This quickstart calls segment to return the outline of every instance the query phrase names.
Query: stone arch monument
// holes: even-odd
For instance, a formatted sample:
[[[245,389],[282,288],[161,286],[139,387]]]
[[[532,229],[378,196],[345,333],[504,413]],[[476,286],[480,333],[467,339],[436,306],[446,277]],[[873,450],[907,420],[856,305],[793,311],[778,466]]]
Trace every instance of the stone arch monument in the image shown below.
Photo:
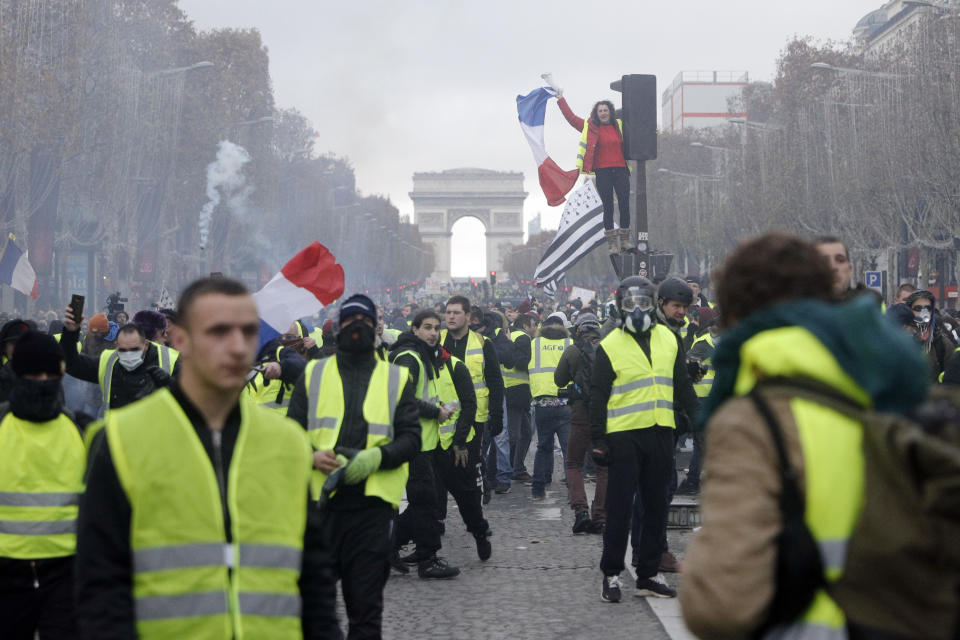
[[[418,225],[422,240],[434,246],[435,270],[431,277],[441,281],[449,281],[451,277],[451,248],[452,226],[462,217],[478,218],[485,226],[487,270],[497,270],[499,279],[503,273],[503,261],[512,246],[523,244],[523,203],[527,195],[523,190],[523,174],[518,172],[502,172],[473,168],[462,168],[433,173],[414,173],[413,178],[413,191],[409,193],[414,205],[414,221]]]

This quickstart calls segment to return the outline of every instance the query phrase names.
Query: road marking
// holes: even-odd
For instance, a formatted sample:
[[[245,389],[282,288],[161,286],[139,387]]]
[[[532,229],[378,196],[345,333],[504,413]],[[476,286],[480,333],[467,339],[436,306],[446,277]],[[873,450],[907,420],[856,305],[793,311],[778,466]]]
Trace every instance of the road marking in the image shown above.
[[[536,515],[538,520],[560,520],[562,515],[561,509],[559,506],[554,508],[544,508],[536,509]]]
[[[678,598],[645,597],[646,602],[668,635],[673,640],[696,640],[694,635],[688,630],[683,620]],[[635,584],[637,578],[635,569],[632,565],[632,550],[628,543],[625,559],[625,565]]]

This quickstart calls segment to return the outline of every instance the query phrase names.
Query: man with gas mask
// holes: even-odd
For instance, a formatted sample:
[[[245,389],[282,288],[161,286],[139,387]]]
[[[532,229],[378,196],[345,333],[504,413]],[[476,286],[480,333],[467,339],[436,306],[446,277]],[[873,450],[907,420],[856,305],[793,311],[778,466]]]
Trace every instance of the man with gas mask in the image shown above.
[[[617,308],[622,319],[622,328],[614,330],[603,339],[596,351],[590,394],[591,453],[597,463],[609,465],[603,552],[600,565],[603,575],[601,599],[606,602],[619,602],[621,595],[620,574],[624,568],[624,559],[635,493],[639,493],[644,507],[644,518],[640,542],[635,596],[675,597],[676,593],[658,574],[668,510],[668,490],[673,472],[674,432],[676,428],[675,407],[682,407],[692,414],[697,408],[697,399],[686,366],[679,336],[659,321],[654,303],[657,294],[652,283],[644,277],[632,276],[621,281],[616,292]]]
[[[909,296],[906,303],[913,313],[914,317],[914,336],[927,355],[930,363],[931,381],[938,381],[945,370],[956,349],[944,331],[943,326],[939,321],[936,310],[936,299],[930,291],[918,290]]]
[[[395,550],[413,539],[415,551],[402,559],[404,563],[418,565],[418,576],[425,579],[443,579],[458,576],[461,571],[436,556],[441,547],[441,529],[438,517],[438,499],[446,500],[447,489],[457,498],[461,495],[458,484],[445,481],[459,476],[457,463],[461,462],[466,473],[466,443],[476,411],[476,400],[469,372],[464,363],[448,353],[439,345],[440,317],[432,308],[415,313],[410,332],[401,333],[391,354],[391,362],[407,368],[416,393],[421,425],[421,451],[411,462],[406,490],[408,506],[397,520]],[[478,525],[465,503],[462,513],[470,525],[487,527],[481,512]],[[447,447],[441,447],[441,428]],[[452,442],[454,449],[449,451]]]
[[[135,324],[126,324],[119,329],[116,340],[116,349],[104,350],[97,359],[77,352],[77,344],[79,329],[83,319],[74,317],[72,307],[68,306],[64,318],[64,329],[60,343],[66,362],[66,373],[78,379],[99,384],[102,396],[101,411],[120,408],[145,397],[157,389],[168,386],[177,368],[177,352],[162,345],[158,345],[147,340],[142,328]]]
[[[76,523],[78,499],[82,490],[86,453],[80,430],[64,409],[61,382],[65,366],[61,349],[53,337],[29,330],[17,342],[11,362],[15,378],[7,403],[0,405],[0,510],[0,593],[0,615],[3,637],[21,638],[68,639],[77,638],[73,590],[73,568],[76,549]]]
[[[342,638],[336,616],[336,582],[340,579],[349,620],[349,637],[379,638],[381,634],[384,589],[389,572],[393,518],[401,500],[408,476],[408,464],[421,450],[419,412],[407,369],[378,360],[374,352],[378,309],[368,297],[357,294],[346,299],[339,309],[338,354],[308,363],[292,394],[288,416],[306,428],[313,452],[314,469],[311,490],[314,499],[324,497],[323,510],[312,506],[310,517],[320,519],[320,529],[315,538],[307,540],[307,547],[322,551],[315,567],[322,577],[313,587],[321,591],[322,605],[316,627],[304,628],[306,637]],[[325,484],[332,477],[336,487]]]

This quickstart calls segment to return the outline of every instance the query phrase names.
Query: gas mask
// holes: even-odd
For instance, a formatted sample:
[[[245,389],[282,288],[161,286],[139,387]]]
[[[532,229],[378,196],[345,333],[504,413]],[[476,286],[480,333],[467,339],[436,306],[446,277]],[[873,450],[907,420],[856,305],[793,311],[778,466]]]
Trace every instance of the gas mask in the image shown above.
[[[931,314],[930,310],[925,308],[919,312],[915,320],[919,324],[928,324],[931,319]]]
[[[624,294],[621,301],[621,314],[623,318],[624,328],[634,334],[639,334],[650,330],[656,322],[653,300],[651,296],[643,295],[637,287],[631,287]]]
[[[121,365],[128,371],[132,371],[142,364],[144,360],[144,351],[130,351],[118,352],[118,359]]]

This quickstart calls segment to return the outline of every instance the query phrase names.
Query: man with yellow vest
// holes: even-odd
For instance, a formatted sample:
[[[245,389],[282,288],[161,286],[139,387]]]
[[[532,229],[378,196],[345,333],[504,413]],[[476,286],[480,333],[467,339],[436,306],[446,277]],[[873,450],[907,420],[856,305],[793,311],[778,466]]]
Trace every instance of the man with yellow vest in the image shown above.
[[[309,631],[323,614],[322,581],[315,571],[317,547],[310,548],[307,519],[311,456],[308,440],[296,423],[252,403],[242,392],[258,344],[259,316],[253,299],[242,283],[221,277],[200,279],[183,290],[172,340],[181,355],[180,375],[170,386],[126,407],[110,411],[91,442],[85,492],[78,511],[77,606],[82,638],[209,639],[325,637]]]
[[[709,395],[716,372],[712,364],[713,352],[720,339],[716,315],[713,308],[701,307],[700,312],[700,322],[704,329],[695,337],[691,347],[687,354],[688,369],[694,382],[695,392],[702,403]],[[703,450],[703,433],[695,431],[691,434],[693,439],[693,452],[686,477],[677,488],[676,495],[695,495],[699,493]]]
[[[528,368],[530,360],[532,339],[537,329],[537,318],[531,312],[517,316],[511,331],[511,337],[514,347],[514,368],[502,368],[507,411],[507,428],[509,433],[511,466],[513,470],[513,480],[520,482],[529,482],[533,479],[526,469],[525,460],[532,439],[531,418],[531,400]]]
[[[391,362],[407,369],[417,394],[417,402],[420,418],[422,446],[420,451],[410,464],[410,473],[406,489],[408,506],[397,519],[397,530],[393,548],[397,550],[412,540],[415,544],[415,551],[402,559],[404,563],[417,565],[419,578],[453,578],[461,572],[457,569],[436,556],[441,547],[440,523],[437,517],[439,495],[446,501],[446,491],[434,469],[436,456],[446,454],[443,450],[437,453],[440,437],[440,424],[444,425],[445,430],[456,413],[454,404],[475,403],[473,388],[468,371],[463,363],[445,358],[439,343],[441,316],[431,309],[417,312],[412,321],[411,331],[400,334],[391,353]],[[458,447],[464,447],[468,431],[473,424],[464,424],[459,439],[454,435]]]
[[[320,528],[307,543],[321,550],[315,566],[321,575],[315,585],[321,597],[316,624],[306,628],[324,638],[341,638],[336,612],[336,582],[340,580],[349,621],[349,638],[379,638],[381,634],[384,588],[389,574],[393,521],[408,478],[408,464],[421,449],[419,414],[414,390],[406,369],[379,360],[374,354],[377,309],[371,300],[362,294],[346,298],[339,310],[338,352],[335,356],[310,362],[295,387],[288,415],[306,429],[313,452],[312,497],[326,496],[324,508],[319,511]],[[340,479],[335,488],[321,489],[336,470]]]
[[[558,439],[565,462],[571,423],[567,397],[559,397],[560,391],[555,383],[554,374],[565,349],[573,343],[566,326],[567,320],[564,312],[556,312],[547,317],[531,344],[531,355],[529,367],[530,390],[534,409],[537,437],[532,486],[532,500],[545,500],[545,485],[552,481],[554,454],[554,437]]]
[[[481,441],[485,426],[490,437],[494,438],[499,435],[503,428],[504,394],[503,379],[493,342],[469,328],[471,304],[467,298],[458,295],[450,298],[445,305],[446,329],[441,331],[440,340],[445,350],[464,362],[470,373],[476,395],[477,405],[474,428],[479,437],[468,440],[466,444],[467,459],[465,468],[471,473],[476,469],[478,484],[474,491],[482,509],[483,493]],[[471,531],[475,536],[479,555],[489,557],[489,542],[486,538],[486,532]],[[464,500],[472,505],[474,489],[463,486]],[[441,515],[446,516],[446,500],[441,503]],[[475,512],[475,507],[471,506],[471,513]]]
[[[53,337],[28,330],[17,342],[10,362],[16,378],[7,402],[0,406],[0,595],[0,636],[14,638],[72,639],[78,637],[73,594],[73,570],[76,541],[77,505],[82,488],[86,454],[79,428],[64,410],[61,388],[64,365],[62,352]]]
[[[286,415],[294,385],[303,373],[308,359],[321,357],[321,351],[301,321],[294,321],[286,333],[264,344],[257,356],[258,366],[254,376],[248,382],[245,392],[251,395],[257,403],[282,415]]]
[[[956,638],[958,612],[956,582],[946,587],[928,576],[956,576],[948,570],[936,571],[945,556],[918,552],[924,543],[885,548],[886,538],[859,526],[865,507],[888,489],[880,483],[867,490],[870,469],[865,427],[883,427],[863,422],[876,412],[911,412],[925,397],[929,383],[924,356],[904,333],[885,318],[872,300],[856,299],[840,306],[833,302],[833,272],[811,243],[785,233],[770,233],[740,244],[718,273],[718,299],[727,331],[715,352],[716,376],[702,416],[706,424],[705,470],[708,475],[702,498],[703,526],[687,548],[680,599],[685,623],[698,638],[780,638],[838,640],[849,638]],[[819,552],[824,587],[802,594],[798,582],[777,585],[777,560],[784,537],[785,468],[777,448],[782,450],[801,502],[802,519]],[[905,559],[920,570],[888,579],[872,565],[901,566]],[[812,595],[807,606],[794,606],[793,617],[775,603],[805,602]],[[897,465],[893,445],[881,455]],[[904,625],[908,612],[914,623]]]
[[[658,576],[668,511],[668,489],[674,474],[673,453],[676,424],[675,411],[682,408],[693,416],[698,403],[687,369],[678,335],[657,321],[655,302],[656,290],[650,281],[640,276],[631,276],[620,282],[616,294],[616,301],[623,325],[603,338],[596,352],[590,392],[590,413],[592,454],[597,464],[609,464],[606,500],[606,526],[600,567],[603,573],[601,599],[606,602],[619,602],[621,594],[620,574],[624,567],[624,557],[635,495],[639,494],[644,510],[642,531],[637,546],[637,596],[675,597],[677,593]]]
[[[72,308],[68,304],[64,317],[64,330],[60,343],[64,352],[68,374],[82,380],[100,385],[102,400],[101,411],[120,408],[145,397],[157,389],[167,386],[177,367],[179,353],[174,349],[147,340],[143,328],[133,323],[125,324],[119,329],[116,339],[116,349],[103,350],[97,359],[77,351],[79,330],[83,319],[74,317]]]

